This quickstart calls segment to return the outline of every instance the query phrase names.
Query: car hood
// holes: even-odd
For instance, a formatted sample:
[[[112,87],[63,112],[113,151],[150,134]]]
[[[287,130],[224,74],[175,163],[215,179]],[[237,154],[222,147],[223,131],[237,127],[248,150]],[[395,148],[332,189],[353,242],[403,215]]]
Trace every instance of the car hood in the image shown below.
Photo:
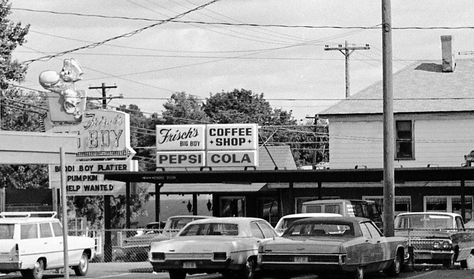
[[[258,239],[249,237],[221,236],[191,236],[189,237],[177,237],[167,241],[155,242],[151,244],[151,252],[164,252],[166,253],[171,252],[179,253],[224,251],[229,251],[227,252],[253,249],[258,250]]]
[[[264,251],[281,252],[292,252],[296,251],[302,253],[300,252],[335,253],[342,253],[345,251],[344,244],[350,240],[346,239],[337,239],[325,237],[315,237],[307,238],[299,237],[285,238],[282,237],[263,242],[261,246],[262,246]]]

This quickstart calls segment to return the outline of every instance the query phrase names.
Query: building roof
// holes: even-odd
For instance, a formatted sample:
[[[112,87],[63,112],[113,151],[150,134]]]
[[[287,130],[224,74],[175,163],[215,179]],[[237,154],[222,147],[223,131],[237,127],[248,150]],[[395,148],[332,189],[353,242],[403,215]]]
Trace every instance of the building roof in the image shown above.
[[[469,112],[474,111],[474,59],[465,59],[461,60],[457,60],[454,72],[442,72],[441,61],[430,61],[416,62],[406,67],[393,75],[393,83],[394,113],[426,113],[449,112]],[[341,101],[322,112],[318,115],[325,117],[340,115],[363,114],[381,114],[383,111],[383,93],[382,80],[355,94],[347,99]]]

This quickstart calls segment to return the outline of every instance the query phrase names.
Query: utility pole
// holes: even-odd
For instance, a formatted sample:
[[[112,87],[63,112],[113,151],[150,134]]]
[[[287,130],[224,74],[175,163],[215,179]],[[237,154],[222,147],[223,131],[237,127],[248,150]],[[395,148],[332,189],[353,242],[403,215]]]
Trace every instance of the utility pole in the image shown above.
[[[340,44],[336,47],[329,47],[329,45],[325,45],[324,51],[325,49],[326,51],[333,50],[337,50],[341,52],[345,57],[345,81],[346,93],[345,98],[347,99],[350,95],[350,84],[349,63],[349,58],[352,53],[356,50],[366,50],[370,49],[369,43],[364,46],[349,46],[347,41],[346,40],[344,46]]]
[[[393,107],[393,84],[392,61],[392,44],[391,11],[391,0],[382,0],[382,26],[383,68],[383,156],[384,166],[383,177],[383,208],[384,234],[387,236],[394,236],[394,211],[395,187],[394,162],[395,142],[394,138],[395,134]]]
[[[102,101],[102,108],[105,109],[107,108],[107,99],[111,99],[115,97],[111,97],[107,98],[106,95],[106,90],[109,89],[114,89],[118,87],[116,85],[110,86],[106,86],[105,83],[102,83],[101,86],[90,86],[89,89],[101,89],[102,93],[102,97],[100,98],[88,98],[91,99],[101,99]],[[115,98],[117,98],[116,96]]]
[[[110,208],[111,200],[111,195],[104,195],[104,228],[105,232],[104,237],[104,262],[112,262],[112,254],[113,248],[112,250],[111,231],[111,206]],[[101,89],[102,93],[102,97],[96,98],[88,98],[91,99],[102,99],[102,108],[105,109],[107,108],[107,99],[112,99],[113,97],[107,98],[106,93],[107,89],[117,88],[117,85],[110,86],[106,86],[105,83],[102,83],[101,86],[90,86],[89,89]]]

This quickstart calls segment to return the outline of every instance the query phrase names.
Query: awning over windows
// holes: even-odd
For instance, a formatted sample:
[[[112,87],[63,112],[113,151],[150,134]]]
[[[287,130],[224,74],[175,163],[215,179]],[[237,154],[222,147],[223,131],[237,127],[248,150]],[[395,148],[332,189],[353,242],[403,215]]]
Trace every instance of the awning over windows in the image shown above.
[[[163,185],[160,191],[161,194],[190,194],[194,193],[201,194],[230,193],[243,193],[256,192],[262,189],[267,183],[234,184],[222,183],[213,183],[211,184],[168,184]],[[154,184],[148,188],[150,192],[154,192],[155,190]]]

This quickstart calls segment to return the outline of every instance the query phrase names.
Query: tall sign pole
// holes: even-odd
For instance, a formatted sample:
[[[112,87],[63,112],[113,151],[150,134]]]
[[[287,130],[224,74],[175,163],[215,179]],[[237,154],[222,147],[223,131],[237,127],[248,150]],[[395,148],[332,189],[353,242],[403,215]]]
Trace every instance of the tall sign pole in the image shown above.
[[[383,194],[384,198],[383,202],[384,232],[385,236],[394,236],[394,200],[395,190],[394,167],[394,151],[395,147],[394,136],[393,94],[392,65],[392,51],[391,0],[382,0],[382,36],[383,58],[383,144],[383,159],[384,163],[383,182],[384,187]]]
[[[67,211],[67,207],[66,184],[66,172],[65,153],[62,146],[60,149],[60,158],[61,180],[61,192],[60,190],[61,195],[62,215],[63,237],[63,248],[64,274],[64,278],[68,279],[69,277],[68,269],[69,265],[68,250],[68,234]]]

